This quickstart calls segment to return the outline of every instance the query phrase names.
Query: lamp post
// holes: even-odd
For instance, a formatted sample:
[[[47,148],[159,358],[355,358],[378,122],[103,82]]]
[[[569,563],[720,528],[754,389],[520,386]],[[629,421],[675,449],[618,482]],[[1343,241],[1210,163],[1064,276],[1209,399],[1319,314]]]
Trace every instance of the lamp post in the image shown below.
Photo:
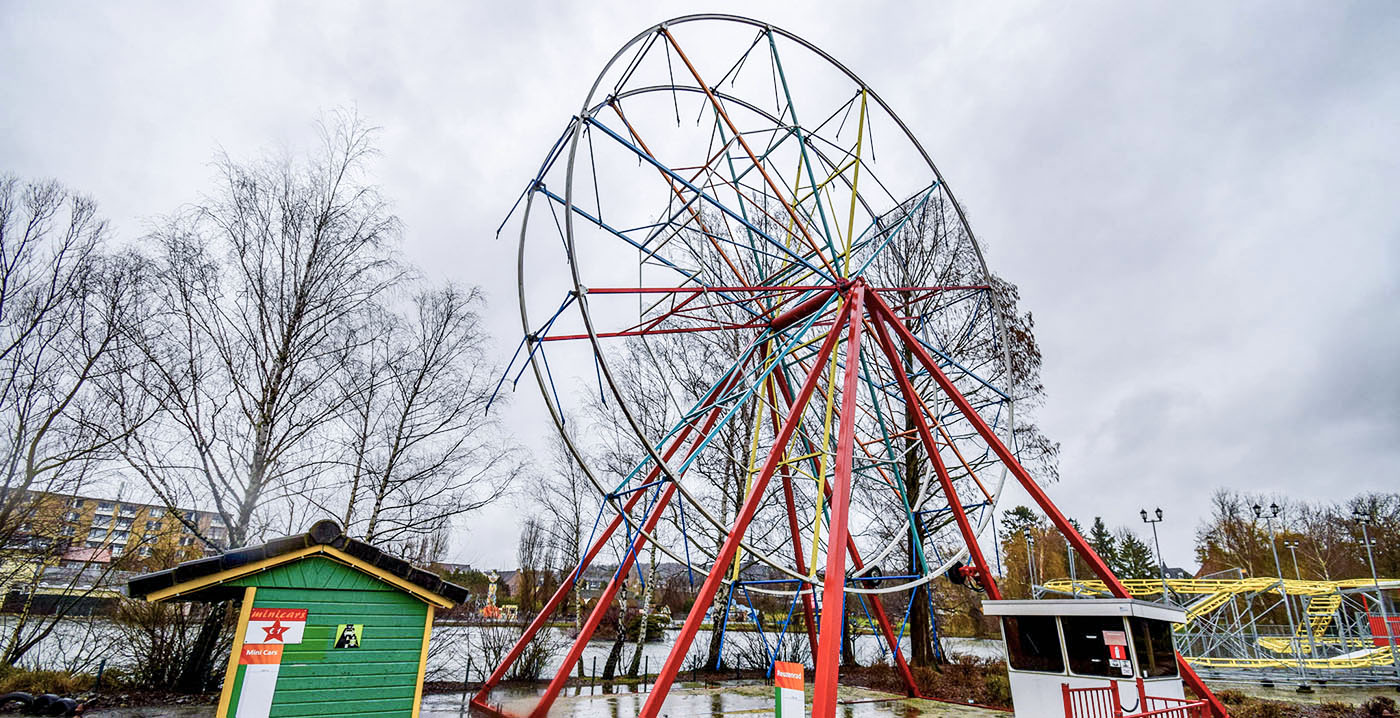
[[[1150,519],[1145,508],[1139,512],[1143,521],[1152,527],[1155,548],[1163,594],[1163,603],[1172,604],[1165,577],[1165,562],[1161,551],[1156,524],[1163,520],[1163,512],[1159,507],[1155,509],[1155,519]]]
[[[1067,543],[1068,565],[1068,569],[1072,592],[1072,597],[1077,599],[1077,579],[1075,561],[1075,548]]]
[[[1377,602],[1386,634],[1386,638],[1392,655],[1392,664],[1395,668],[1397,675],[1397,690],[1400,690],[1400,655],[1397,655],[1396,636],[1390,623],[1385,599],[1377,576],[1368,528],[1372,518],[1369,513],[1364,513],[1358,510],[1353,513],[1353,517],[1361,526],[1369,566],[1377,593]]]
[[[1283,545],[1289,549],[1295,569],[1295,576],[1297,580],[1302,580],[1296,553],[1296,549],[1300,547],[1301,543],[1296,540],[1289,540],[1287,539],[1283,541]]]
[[[1300,675],[1302,681],[1297,690],[1301,693],[1312,693],[1312,689],[1308,686],[1306,669],[1297,640],[1296,624],[1286,588],[1278,552],[1274,527],[1272,522],[1282,511],[1276,503],[1271,503],[1269,507],[1270,513],[1266,515],[1257,503],[1251,507],[1256,518],[1264,518],[1269,529],[1271,550],[1275,561],[1278,580],[1278,591],[1281,599],[1284,604],[1289,625],[1289,641],[1296,658]]]
[[[1023,533],[1026,543],[1028,566],[1029,585],[1032,599],[1038,598],[1036,589],[1035,572],[1035,568],[1033,552],[1034,539],[1030,528],[1025,528]]]
[[[1300,617],[1306,630],[1306,634],[1309,641],[1310,655],[1316,655],[1317,647],[1313,629],[1313,617],[1308,612],[1313,596],[1299,599],[1300,610],[1304,615]],[[1295,576],[1297,580],[1302,581],[1295,549],[1301,547],[1301,541],[1285,539],[1282,544],[1289,549],[1295,568]]]

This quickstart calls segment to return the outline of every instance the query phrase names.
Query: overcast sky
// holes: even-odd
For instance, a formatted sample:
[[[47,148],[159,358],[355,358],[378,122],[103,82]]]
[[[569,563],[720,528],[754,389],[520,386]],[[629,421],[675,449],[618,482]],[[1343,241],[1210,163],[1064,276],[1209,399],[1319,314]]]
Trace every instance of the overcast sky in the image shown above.
[[[1072,516],[1143,528],[1136,511],[1161,506],[1167,562],[1193,567],[1192,536],[1217,486],[1328,501],[1360,491],[1400,489],[1400,88],[1400,3],[1082,3],[1054,8],[1005,3],[666,3],[666,11],[619,3],[65,3],[0,1],[0,171],[57,179],[96,198],[122,238],[138,239],[152,218],[177,208],[211,185],[210,158],[221,148],[236,157],[308,145],[323,111],[350,105],[383,130],[377,175],[406,225],[405,253],[434,277],[484,286],[492,301],[491,326],[502,362],[518,338],[512,241],[493,241],[494,230],[608,56],[635,33],[666,17],[707,10],[741,12],[792,30],[826,49],[869,82],[909,124],[964,203],[994,271],[1019,285],[1045,357],[1043,431],[1062,444],[1061,475],[1050,495]],[[467,522],[453,554],[474,564],[512,565],[516,518],[503,506]],[[548,426],[524,382],[506,419],[523,441],[537,445]]]

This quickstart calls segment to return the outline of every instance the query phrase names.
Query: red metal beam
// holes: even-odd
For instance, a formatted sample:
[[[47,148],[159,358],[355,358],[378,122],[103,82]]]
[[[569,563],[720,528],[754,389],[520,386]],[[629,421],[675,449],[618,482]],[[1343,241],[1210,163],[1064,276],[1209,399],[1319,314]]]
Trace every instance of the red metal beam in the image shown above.
[[[874,614],[887,643],[891,648],[897,669],[905,682],[907,691],[910,696],[917,697],[921,695],[911,670],[898,643],[898,638],[881,603],[876,599],[873,603]],[[864,569],[865,565],[852,537],[847,535],[847,549],[852,559],[852,563],[856,570]],[[791,401],[790,392],[783,381],[776,382],[783,391],[784,398],[790,405]],[[832,489],[829,483],[824,486],[824,496],[829,505],[832,497]],[[785,374],[781,366],[775,370],[781,380]],[[814,648],[812,653],[814,657],[818,654]]]
[[[834,277],[840,275],[826,256],[822,254],[806,225],[785,197],[785,191],[777,185],[767,172],[762,163],[746,141],[743,134],[729,117],[718,99],[710,89],[668,29],[663,26],[660,30],[692,75],[700,88],[708,98],[716,112],[728,127],[770,189],[786,211],[793,223],[829,273]]]
[[[555,676],[549,683],[536,706],[530,713],[531,718],[546,718],[549,710],[569,679],[571,671],[580,658],[589,641],[607,612],[646,542],[646,535],[653,531],[667,505],[676,492],[675,482],[667,482],[661,495],[646,518],[614,575],[600,596],[570,648]],[[642,618],[641,630],[646,631],[646,617]],[[648,492],[639,490],[640,495]]]
[[[573,587],[573,581],[563,583],[525,630],[520,638],[488,678],[474,697],[472,701],[486,707],[490,692],[504,677],[509,668],[513,664],[558,607],[567,597]],[[623,513],[617,513],[583,557],[575,570],[581,575],[623,522]],[[696,425],[690,422],[680,431],[670,447],[663,454],[663,459],[668,461],[683,446]],[[696,442],[692,444],[692,453],[699,444],[699,439],[707,435],[720,416],[722,407],[717,405],[710,409]],[[742,375],[737,367],[730,377],[717,388],[713,395],[720,396],[732,388]],[[624,504],[622,511],[629,512],[647,492],[637,490]],[[649,472],[643,484],[654,481],[661,471],[658,465]]]
[[[794,565],[797,573],[806,575],[807,571],[795,503],[795,499],[790,468],[784,463],[779,471],[794,554]],[[804,623],[809,643],[809,650],[815,657],[818,644],[815,621],[815,609],[813,597],[806,584],[799,584],[798,590],[802,592],[801,597],[803,605]],[[770,375],[765,387],[769,405],[773,432],[775,437],[781,428],[781,424],[777,410],[777,403],[773,385],[778,382]]]
[[[775,331],[780,331],[807,317],[824,306],[836,289],[832,288],[824,290],[771,320],[768,326]]]
[[[949,506],[978,573],[976,578],[993,600],[1000,600],[1001,596],[989,566],[981,550],[976,533],[971,526],[927,422],[926,407],[911,383],[900,358],[884,327],[884,322],[877,318],[872,324],[879,344],[894,372],[906,402],[906,411],[910,412],[915,420],[916,427],[928,454]]]
[[[957,388],[946,376],[924,347],[902,323],[895,321],[892,310],[876,295],[872,295],[872,310],[891,327],[968,421],[1066,539],[1075,549],[1115,597],[1132,598],[1130,593],[1103,560],[1058,509],[1043,490]],[[1225,708],[1178,652],[1179,668],[1185,682],[1209,703],[1212,714],[1218,718],[1229,718]]]
[[[809,285],[745,285],[747,286],[663,287],[590,287],[586,290],[588,294],[652,294],[725,292],[725,293],[748,292],[778,292],[805,291],[824,288],[835,289],[835,286]],[[878,288],[866,286],[866,292],[925,292],[932,293],[945,291],[989,289],[988,285],[930,285],[926,286]]]
[[[846,551],[842,550],[850,538],[847,522],[850,502],[857,392],[859,388],[860,341],[864,324],[864,284],[856,283],[848,297],[849,334],[845,351],[845,369],[842,388],[835,461],[833,498],[830,504],[830,522],[826,569],[824,581],[818,652],[815,659],[812,718],[834,718],[835,714],[839,673],[841,637],[844,626],[845,566]],[[818,362],[817,371],[821,370],[823,362]]]
[[[895,665],[904,681],[904,685],[911,696],[918,697],[920,693],[913,671],[909,667],[909,662],[904,661],[904,652],[899,647],[899,639],[885,611],[885,607],[875,599],[874,611],[876,623],[878,623],[886,642],[895,656]],[[851,563],[858,572],[865,567],[865,561],[861,561],[861,551],[856,549],[854,537],[846,536],[846,549],[851,553]],[[785,381],[777,381],[778,388],[783,389],[783,399],[791,406],[792,394]],[[823,487],[823,495],[829,505],[832,500],[832,483]],[[776,373],[780,379],[785,379],[784,367],[777,367]],[[814,659],[817,654],[814,647],[811,652]],[[797,554],[801,554],[800,548]]]
[[[696,597],[695,602],[665,662],[661,668],[640,714],[640,718],[656,718],[665,699],[679,671],[710,604],[723,581],[726,570],[735,557],[744,533],[762,501],[765,488],[786,452],[785,448],[801,421],[803,411],[821,376],[821,367],[834,349],[839,335],[839,329],[834,329],[823,342],[818,354],[820,358],[806,379],[795,404],[774,442],[764,466],[753,482],[749,496],[745,500]],[[837,327],[847,320],[850,314],[849,305],[838,316]]]

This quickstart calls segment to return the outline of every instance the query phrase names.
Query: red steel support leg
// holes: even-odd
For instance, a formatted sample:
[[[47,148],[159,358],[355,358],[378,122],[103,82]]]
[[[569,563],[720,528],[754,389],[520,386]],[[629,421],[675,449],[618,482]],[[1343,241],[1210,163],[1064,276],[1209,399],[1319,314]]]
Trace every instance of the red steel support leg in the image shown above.
[[[969,555],[977,570],[977,579],[992,600],[1001,600],[1001,595],[980,547],[976,533],[972,528],[942,458],[927,421],[926,407],[914,388],[892,343],[882,322],[877,319],[873,324],[874,331],[881,347],[894,372],[906,402],[906,411],[911,411],[917,428],[960,532],[969,551]]]
[[[848,306],[850,307],[849,334],[845,351],[845,371],[842,389],[835,463],[833,498],[830,505],[831,525],[829,530],[826,572],[824,580],[818,651],[815,661],[814,690],[812,718],[835,718],[841,642],[844,620],[845,568],[846,551],[842,550],[849,538],[847,521],[850,501],[856,407],[855,397],[858,391],[861,335],[864,323],[864,286],[858,283],[852,290]],[[813,370],[821,371],[823,363],[818,363]]]
[[[885,321],[908,347],[964,416],[974,427],[1000,460],[1041,508],[1115,597],[1132,598],[1130,594],[1101,558],[1053,504],[1045,492],[942,371],[916,337],[897,319],[892,311],[876,293],[871,293],[872,312]],[[1229,718],[1224,707],[1179,653],[1177,657],[1179,668],[1185,682],[1209,704],[1212,715],[1218,718]]]
[[[796,401],[774,443],[763,468],[757,476],[707,576],[665,662],[661,668],[638,718],[656,718],[694,639],[707,610],[722,582],[727,568],[734,558],[743,535],[759,506],[766,486],[786,452],[786,447],[801,422],[803,411],[821,376],[824,363],[834,349],[842,327],[850,315],[849,304],[842,310],[818,353],[814,367],[806,379]]]
[[[874,613],[888,644],[892,647],[895,663],[903,678],[910,696],[920,696],[916,682],[899,645],[896,634],[882,605],[876,601],[874,608]],[[854,566],[858,570],[865,567],[853,540],[848,536],[847,544]],[[783,398],[791,405],[791,397],[784,381],[778,381],[778,385],[783,391]],[[824,498],[830,503],[832,496],[832,490],[829,484],[824,487]],[[777,370],[779,379],[783,379],[783,371],[780,366]],[[812,656],[816,656],[816,643],[814,639]]]
[[[629,573],[646,541],[646,534],[653,531],[666,506],[677,491],[674,482],[668,482],[661,495],[644,521],[619,567],[598,600],[555,675],[530,714],[531,718],[544,718],[566,683],[574,666],[580,658],[588,642],[609,609],[619,589],[626,580]],[[647,621],[643,616],[643,631]]]
[[[490,692],[498,685],[509,669],[558,607],[567,597],[573,586],[573,581],[562,584],[523,633],[521,637],[484,683],[473,699],[473,703],[489,709],[488,702]],[[616,515],[581,559],[576,571],[582,574],[623,522],[623,513],[630,512],[647,492],[638,490],[625,502],[621,513]],[[663,455],[663,460],[669,460],[684,444],[694,428],[694,423],[685,426]],[[722,412],[720,405],[711,408],[700,432],[701,437],[707,435]],[[737,369],[716,391],[714,396],[720,396],[732,388],[738,379],[739,373]],[[651,469],[643,483],[653,482],[660,473],[660,466]]]
[[[794,565],[798,573],[806,575],[807,571],[804,558],[801,537],[795,505],[795,499],[790,470],[785,463],[780,470],[781,485],[784,496],[794,553]],[[815,657],[818,643],[817,639],[813,596],[806,584],[799,584],[798,590],[802,592],[801,597],[810,652]],[[773,384],[777,381],[770,377],[766,389],[775,436],[781,428]]]

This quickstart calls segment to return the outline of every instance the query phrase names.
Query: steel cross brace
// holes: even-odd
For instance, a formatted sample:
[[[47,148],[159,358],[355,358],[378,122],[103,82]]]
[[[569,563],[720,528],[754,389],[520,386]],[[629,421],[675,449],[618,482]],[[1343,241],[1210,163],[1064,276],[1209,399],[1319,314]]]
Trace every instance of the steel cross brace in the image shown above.
[[[1045,492],[962,394],[943,372],[922,344],[896,317],[887,304],[875,293],[871,293],[872,309],[878,320],[885,322],[908,347],[938,385],[1027,492],[1051,521],[1116,597],[1131,598],[1131,594],[1101,558],[1053,503]],[[1180,654],[1176,657],[1183,679],[1197,694],[1206,700],[1213,716],[1217,718],[1229,718],[1224,707]]]

